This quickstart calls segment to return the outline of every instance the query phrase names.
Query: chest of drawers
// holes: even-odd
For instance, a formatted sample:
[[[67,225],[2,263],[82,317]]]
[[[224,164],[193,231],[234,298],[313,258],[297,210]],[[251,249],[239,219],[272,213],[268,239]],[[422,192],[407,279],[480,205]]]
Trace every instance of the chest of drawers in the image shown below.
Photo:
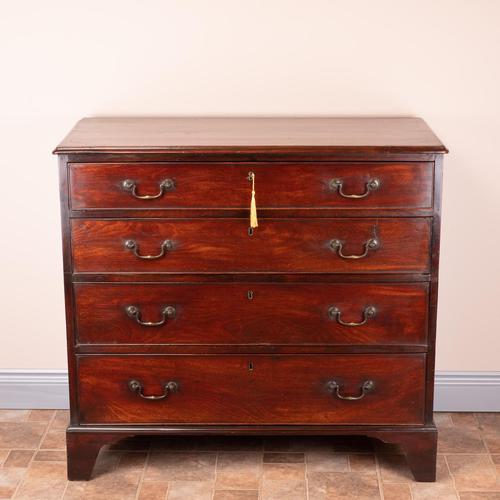
[[[55,151],[59,156],[71,414],[71,422],[67,432],[68,478],[89,479],[100,446],[129,435],[268,434],[364,435],[401,446],[417,480],[434,481],[437,433],[432,419],[442,157],[446,149],[422,120],[414,118],[199,119],[147,118],[98,118],[81,120]],[[253,185],[258,223],[249,218]]]

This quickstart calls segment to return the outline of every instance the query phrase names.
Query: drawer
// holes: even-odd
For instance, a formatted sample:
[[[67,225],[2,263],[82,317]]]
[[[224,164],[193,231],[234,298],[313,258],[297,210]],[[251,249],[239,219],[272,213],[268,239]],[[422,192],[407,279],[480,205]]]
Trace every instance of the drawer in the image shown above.
[[[74,272],[172,272],[215,273],[265,272],[298,273],[308,272],[321,273],[403,272],[424,273],[429,271],[430,220],[425,218],[262,219],[258,228],[249,236],[247,219],[216,219],[94,220],[72,219],[72,243]]]
[[[425,355],[356,355],[235,355],[85,356],[78,357],[78,389],[80,424],[197,424],[373,424],[422,425],[425,391]],[[159,399],[144,399],[151,396]]]
[[[382,163],[372,162],[358,163],[336,162],[314,163],[275,163],[267,164],[245,163],[114,163],[70,163],[70,181],[71,205],[74,210],[89,209],[213,208],[248,208],[250,199],[249,170],[256,174],[257,207],[262,208],[322,207],[327,208],[429,208],[432,204],[433,178],[433,162]]]
[[[80,283],[75,285],[76,316],[78,343],[83,344],[333,344],[353,345],[426,344],[427,322],[428,287],[426,283],[404,284],[376,284],[370,283],[342,284],[273,284],[259,283],[237,284],[100,284]]]

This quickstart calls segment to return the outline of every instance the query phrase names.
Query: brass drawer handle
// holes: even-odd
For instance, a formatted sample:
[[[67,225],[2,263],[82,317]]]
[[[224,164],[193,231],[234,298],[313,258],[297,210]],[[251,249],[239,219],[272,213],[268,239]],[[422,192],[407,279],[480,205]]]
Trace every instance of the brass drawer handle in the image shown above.
[[[153,322],[143,321],[141,318],[141,313],[139,307],[132,305],[130,305],[125,308],[126,313],[129,317],[134,319],[139,325],[149,327],[155,327],[163,325],[169,319],[175,318],[176,314],[176,310],[174,306],[166,306],[161,310],[162,319],[157,322]]]
[[[166,252],[172,250],[173,245],[171,240],[166,240],[162,242],[161,246],[161,250],[159,254],[155,255],[140,255],[138,245],[135,240],[126,240],[124,244],[127,249],[132,250],[134,255],[140,259],[151,260],[158,259],[164,256]]]
[[[365,397],[366,394],[373,391],[375,388],[375,384],[373,380],[368,380],[364,382],[361,386],[361,392],[359,396],[345,396],[340,393],[340,385],[334,380],[332,380],[327,383],[327,390],[340,399],[345,400],[352,401],[359,400]]]
[[[363,253],[358,255],[345,255],[342,250],[343,244],[342,240],[336,239],[332,239],[330,242],[330,248],[338,254],[341,258],[348,259],[359,259],[363,258],[367,256],[369,251],[378,249],[380,246],[380,241],[376,238],[371,238],[365,242],[365,249]]]
[[[173,180],[168,178],[160,182],[159,187],[159,192],[155,195],[141,195],[137,194],[137,186],[136,182],[130,179],[127,179],[122,182],[122,187],[127,191],[131,193],[136,199],[145,200],[152,200],[157,199],[163,196],[166,191],[171,191],[175,188],[175,184]]]
[[[343,191],[343,180],[338,178],[330,180],[330,188],[333,190],[337,190],[340,195],[345,198],[354,199],[358,199],[365,198],[372,191],[378,190],[381,184],[379,179],[375,178],[370,180],[366,183],[365,192],[361,194],[345,194]]]
[[[175,381],[170,381],[165,384],[163,388],[163,394],[159,396],[151,395],[148,396],[143,394],[143,386],[141,382],[137,380],[133,379],[128,382],[128,386],[130,391],[135,392],[143,399],[152,400],[161,400],[167,398],[170,394],[178,391],[178,385]]]
[[[344,326],[352,327],[361,326],[367,323],[368,320],[375,317],[377,311],[375,307],[370,305],[364,308],[363,315],[363,320],[360,322],[346,322],[341,319],[341,311],[337,306],[332,306],[328,309],[328,313],[331,320],[335,320],[340,324]]]

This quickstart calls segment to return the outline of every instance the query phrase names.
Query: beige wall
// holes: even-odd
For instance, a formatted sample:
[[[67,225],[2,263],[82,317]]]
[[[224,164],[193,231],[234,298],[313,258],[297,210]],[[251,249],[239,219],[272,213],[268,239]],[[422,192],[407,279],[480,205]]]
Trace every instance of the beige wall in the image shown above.
[[[44,1],[27,0],[0,3],[0,206],[1,211],[0,368],[65,368],[65,359],[62,276],[56,159],[49,153],[76,120],[85,115],[415,115],[424,117],[452,152],[445,160],[443,233],[437,368],[441,370],[500,371],[500,328],[498,320],[500,243],[500,154],[500,0],[372,0],[360,1],[150,0],[143,2],[127,0]]]

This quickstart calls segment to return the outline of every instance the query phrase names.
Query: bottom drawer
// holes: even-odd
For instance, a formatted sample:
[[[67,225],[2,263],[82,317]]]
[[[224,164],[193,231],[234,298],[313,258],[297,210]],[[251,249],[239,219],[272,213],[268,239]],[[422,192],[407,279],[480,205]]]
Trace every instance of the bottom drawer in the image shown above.
[[[332,355],[147,355],[110,356],[88,355],[78,357],[78,387],[80,423],[85,424],[333,424],[423,424],[425,385],[425,354],[378,355],[372,354]]]

